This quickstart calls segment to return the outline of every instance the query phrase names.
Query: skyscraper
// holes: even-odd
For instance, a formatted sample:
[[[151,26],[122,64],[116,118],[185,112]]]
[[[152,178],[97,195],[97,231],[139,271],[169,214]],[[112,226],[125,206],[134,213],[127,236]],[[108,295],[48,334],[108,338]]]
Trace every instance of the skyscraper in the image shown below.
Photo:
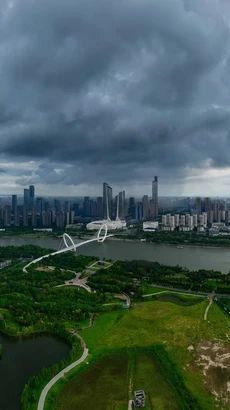
[[[122,220],[124,220],[126,215],[126,206],[125,195],[125,191],[121,191],[119,194],[119,200],[118,217]]]
[[[12,214],[15,215],[17,206],[17,195],[12,195]]]
[[[110,219],[112,215],[112,189],[108,184],[104,182],[103,185],[103,217],[106,219]]]
[[[129,213],[130,215],[134,220],[135,216],[135,199],[134,197],[130,197],[129,200]]]
[[[35,189],[33,185],[30,185],[29,188],[29,204],[31,209],[34,204],[35,198]]]
[[[158,214],[158,176],[154,176],[154,181],[152,181],[152,194],[153,208],[153,216],[157,216]]]
[[[195,203],[196,214],[199,215],[201,215],[201,198],[199,197],[197,197]]]
[[[10,226],[11,222],[11,210],[10,205],[5,205],[4,210],[4,225],[6,226]]]
[[[142,201],[144,213],[144,218],[148,218],[149,214],[149,202],[148,195],[144,195],[142,198]]]
[[[26,188],[24,190],[24,206],[28,206],[29,204],[29,190],[30,189]]]
[[[23,226],[28,226],[28,207],[29,206],[25,205],[23,207]],[[29,193],[29,190],[28,191]]]

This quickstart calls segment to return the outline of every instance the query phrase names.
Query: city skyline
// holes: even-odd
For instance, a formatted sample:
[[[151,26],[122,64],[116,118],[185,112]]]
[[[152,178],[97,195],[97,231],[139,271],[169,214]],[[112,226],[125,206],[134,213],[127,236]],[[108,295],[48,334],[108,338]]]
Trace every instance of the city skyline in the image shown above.
[[[230,2],[213,0],[206,2],[155,0],[139,0],[134,2],[119,0],[112,4],[104,0],[98,3],[91,0],[80,2],[54,0],[33,2],[15,0],[1,4],[0,22],[2,33],[0,44],[2,52],[0,57],[2,81],[0,100],[1,111],[0,118],[1,153],[0,158],[0,194],[18,194],[22,186],[36,185],[39,195],[85,196],[89,193],[97,197],[102,182],[106,178],[117,193],[126,190],[128,195],[141,196],[148,192],[148,182],[155,173],[162,179],[159,195],[186,196],[227,196],[229,191],[230,167],[229,132],[230,124],[229,94],[229,74]],[[93,16],[90,25],[86,17],[90,9]],[[99,51],[95,53],[95,41]],[[4,42],[7,37],[7,48]]]

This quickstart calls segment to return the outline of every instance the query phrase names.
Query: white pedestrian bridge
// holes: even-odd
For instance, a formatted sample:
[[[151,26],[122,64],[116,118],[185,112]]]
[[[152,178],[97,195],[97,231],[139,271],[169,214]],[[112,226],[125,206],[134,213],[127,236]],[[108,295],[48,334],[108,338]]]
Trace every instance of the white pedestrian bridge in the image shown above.
[[[39,262],[45,258],[70,251],[75,251],[76,253],[76,249],[80,247],[89,243],[97,241],[98,242],[104,242],[106,238],[114,236],[113,234],[108,234],[108,228],[106,224],[104,224],[94,236],[87,240],[78,243],[74,243],[73,239],[66,233],[64,233],[62,239],[61,243],[65,243],[63,248],[51,253],[42,256],[30,262],[23,268],[23,272],[27,272],[27,269],[30,265],[35,264]],[[69,245],[68,243],[69,240]]]

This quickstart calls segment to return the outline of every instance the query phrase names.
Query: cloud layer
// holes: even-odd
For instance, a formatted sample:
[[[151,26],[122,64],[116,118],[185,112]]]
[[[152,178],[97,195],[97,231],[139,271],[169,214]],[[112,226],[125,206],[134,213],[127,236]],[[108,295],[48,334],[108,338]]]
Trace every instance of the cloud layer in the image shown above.
[[[36,183],[43,185],[98,185],[105,179],[112,184],[127,186],[140,184],[158,174],[163,184],[172,179],[181,186],[189,185],[189,179],[209,170],[228,168],[230,163],[230,94],[230,76],[229,31],[230,9],[226,0],[117,0],[113,3],[106,0],[38,0],[1,1],[0,10],[0,114],[1,168],[18,184]]]

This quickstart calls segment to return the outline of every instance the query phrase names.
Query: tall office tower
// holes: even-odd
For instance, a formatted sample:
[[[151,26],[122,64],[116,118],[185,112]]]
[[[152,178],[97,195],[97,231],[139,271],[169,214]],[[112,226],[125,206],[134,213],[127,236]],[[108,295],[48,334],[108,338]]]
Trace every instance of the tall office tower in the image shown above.
[[[32,206],[31,217],[31,225],[33,226],[37,226],[37,212],[36,205],[34,205]]]
[[[93,217],[97,217],[97,202],[95,200],[91,200],[90,203],[90,216]]]
[[[64,212],[60,212],[56,214],[56,226],[59,227],[64,227]]]
[[[30,185],[29,188],[29,205],[31,209],[34,204],[35,202],[35,189],[34,185]]]
[[[14,216],[16,211],[17,205],[17,195],[12,195],[12,213]]]
[[[205,200],[205,212],[207,212],[211,210],[211,202],[210,198],[206,197]]]
[[[64,204],[64,212],[70,212],[70,202],[69,201],[65,201]]]
[[[60,200],[56,199],[54,199],[54,208],[56,212],[60,213],[61,211],[61,207]]]
[[[29,189],[25,188],[24,191],[24,204],[25,206],[29,206],[29,196],[30,198],[29,193]]]
[[[167,220],[166,215],[162,215],[162,225],[165,226],[167,225]]]
[[[56,215],[55,210],[51,210],[51,224],[54,224],[56,221]]]
[[[50,227],[51,223],[51,212],[47,212],[43,211],[41,215],[41,223],[43,227]]]
[[[135,207],[135,219],[138,221],[142,221],[144,218],[143,205],[140,201]]]
[[[144,195],[142,198],[142,202],[144,210],[144,217],[145,219],[148,218],[149,214],[149,200],[148,195]]]
[[[4,209],[2,208],[0,208],[0,219],[3,223],[4,219]]]
[[[83,205],[83,212],[84,216],[85,216],[89,217],[90,215],[90,200],[89,196],[85,196],[84,198]]]
[[[4,225],[6,226],[10,226],[11,222],[11,209],[10,205],[5,205],[4,208]]]
[[[121,191],[119,194],[119,202],[118,217],[122,220],[124,220],[126,215],[126,206],[125,195],[125,191]]]
[[[134,197],[130,197],[129,199],[129,203],[128,210],[129,214],[133,220],[134,218],[135,220],[135,199]]]
[[[225,214],[225,221],[226,223],[230,223],[230,210],[227,210]]]
[[[44,200],[44,209],[47,213],[50,209],[50,205],[49,201]]]
[[[201,215],[201,198],[199,197],[197,197],[195,203],[196,214],[199,215]]]
[[[70,212],[66,211],[68,212],[65,212],[65,225],[69,225],[70,223]]]
[[[154,205],[153,208],[153,216],[157,216],[158,214],[158,176],[155,176],[154,179],[154,181],[152,181],[152,200]]]
[[[29,206],[25,205],[23,207],[23,226],[28,226],[28,207]]]
[[[74,224],[74,220],[75,212],[74,211],[70,211],[70,224]]]
[[[14,224],[15,226],[19,226],[20,224],[20,207],[18,206],[16,206],[14,216]]]
[[[97,197],[97,217],[101,217],[102,219],[103,215],[103,198],[101,197]]]
[[[103,215],[104,219],[111,219],[112,215],[112,189],[108,184],[104,182],[103,185]]]
[[[214,214],[213,210],[209,210],[207,213],[207,222],[209,223],[213,223],[214,216],[212,215]]]

